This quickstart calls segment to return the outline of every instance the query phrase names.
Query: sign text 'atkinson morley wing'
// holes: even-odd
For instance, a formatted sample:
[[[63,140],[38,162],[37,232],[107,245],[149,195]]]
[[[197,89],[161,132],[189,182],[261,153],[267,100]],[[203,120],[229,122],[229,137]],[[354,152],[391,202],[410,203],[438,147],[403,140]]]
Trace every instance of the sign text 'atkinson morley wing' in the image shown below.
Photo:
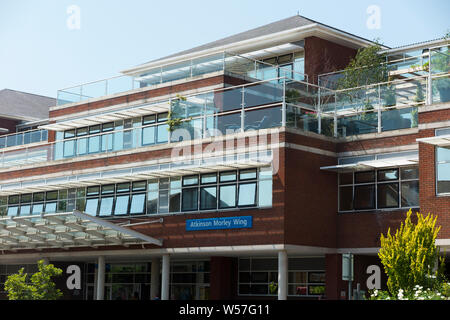
[[[186,220],[186,231],[212,230],[217,229],[223,229],[246,228],[252,228],[252,216],[239,216],[237,217],[228,217],[216,218],[196,219],[192,219]]]

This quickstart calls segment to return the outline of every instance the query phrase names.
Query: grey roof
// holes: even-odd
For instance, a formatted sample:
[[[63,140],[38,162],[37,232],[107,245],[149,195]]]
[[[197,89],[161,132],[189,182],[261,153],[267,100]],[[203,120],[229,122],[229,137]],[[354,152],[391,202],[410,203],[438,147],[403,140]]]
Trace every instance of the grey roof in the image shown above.
[[[8,89],[0,90],[0,117],[6,117],[15,119],[30,120],[28,121],[46,119],[49,117],[49,107],[56,105],[56,99],[49,97]]]
[[[287,18],[265,25],[215,41],[183,51],[167,56],[157,59],[149,61],[140,65],[139,66],[178,56],[180,56],[196,52],[230,44],[237,42],[246,40],[292,29],[313,24],[318,24],[339,31],[349,34],[349,33],[318,22],[299,15],[297,15]],[[353,35],[352,36],[359,38],[365,41],[372,41]]]

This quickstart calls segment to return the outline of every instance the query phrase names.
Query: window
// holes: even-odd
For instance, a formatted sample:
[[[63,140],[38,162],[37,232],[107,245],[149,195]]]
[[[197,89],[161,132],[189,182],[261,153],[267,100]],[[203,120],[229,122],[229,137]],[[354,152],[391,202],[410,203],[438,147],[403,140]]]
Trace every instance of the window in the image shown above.
[[[277,295],[277,287],[271,288],[270,284],[278,282],[278,258],[240,258],[238,266],[239,271],[238,276],[238,291],[239,295]],[[297,258],[293,257],[288,259],[288,296],[319,296],[325,294],[325,282],[324,259],[318,258]]]
[[[130,214],[143,214],[145,211],[145,194],[141,193],[143,194],[133,194],[132,196],[130,210]]]
[[[102,197],[100,204],[99,216],[108,216],[112,215],[114,198],[112,197]]]
[[[436,170],[437,180],[436,184],[437,194],[445,194],[450,193],[450,148],[436,147]]]
[[[58,190],[0,197],[0,215],[39,215],[43,213],[70,212],[76,210],[95,216],[107,217],[115,215],[164,214],[193,211],[226,209],[239,207],[272,206],[272,173],[271,168],[261,168],[259,169],[248,169],[237,171],[217,172],[179,177],[152,179],[145,181],[140,181]]]
[[[114,211],[114,215],[125,215],[128,213],[129,195],[121,195],[116,197],[116,202]]]
[[[344,173],[339,173],[339,211],[343,212],[345,211],[400,208],[419,207],[419,194],[418,167],[403,167],[399,168],[382,169],[371,171]]]
[[[88,215],[96,216],[97,214],[98,205],[99,199],[97,198],[91,198],[86,200],[85,211],[85,213],[90,214]]]
[[[239,184],[239,197],[238,206],[252,206],[256,205],[256,182],[253,183]]]

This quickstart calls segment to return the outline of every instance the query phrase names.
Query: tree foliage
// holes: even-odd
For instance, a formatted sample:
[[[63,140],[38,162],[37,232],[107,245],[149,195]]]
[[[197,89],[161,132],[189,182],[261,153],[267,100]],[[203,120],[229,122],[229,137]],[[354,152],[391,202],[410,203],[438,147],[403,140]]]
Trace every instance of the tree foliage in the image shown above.
[[[386,236],[381,235],[381,248],[378,254],[388,278],[387,285],[391,295],[396,296],[400,290],[407,292],[412,292],[418,286],[432,290],[439,289],[438,287],[444,280],[443,275],[444,262],[442,257],[439,267],[439,248],[434,244],[440,228],[435,226],[437,217],[429,214],[425,217],[421,214],[417,212],[417,222],[415,225],[411,219],[412,211],[409,209],[406,219],[401,224],[400,228],[392,236],[389,228]]]
[[[350,62],[343,72],[342,77],[338,79],[337,85],[337,89],[345,89],[358,87],[388,81],[388,72],[385,55],[379,53],[382,48],[380,44],[377,43],[368,47],[359,49],[355,57]]]
[[[29,277],[29,282],[28,279],[28,274],[24,273],[24,269],[22,267],[17,274],[10,275],[6,281],[4,286],[8,296],[9,300],[55,300],[61,297],[62,293],[56,286],[52,279],[53,278],[62,275],[62,270],[56,267],[52,264],[45,265],[43,260],[38,260],[38,271]]]

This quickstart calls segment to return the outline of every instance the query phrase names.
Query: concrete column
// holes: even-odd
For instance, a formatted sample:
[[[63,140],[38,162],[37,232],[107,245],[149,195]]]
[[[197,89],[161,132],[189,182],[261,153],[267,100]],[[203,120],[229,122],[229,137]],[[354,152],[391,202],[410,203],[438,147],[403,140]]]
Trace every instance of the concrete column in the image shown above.
[[[158,258],[153,258],[151,262],[151,289],[150,296],[152,300],[156,298],[156,297],[160,297],[160,259]]]
[[[278,254],[278,300],[287,300],[287,290],[288,284],[287,286],[288,280],[287,282],[288,270],[288,259],[286,251],[279,251]]]
[[[104,300],[104,295],[105,275],[105,259],[103,256],[99,256],[98,259],[97,278],[97,291],[96,300]]]
[[[164,254],[162,258],[162,269],[161,298],[163,300],[169,300],[169,289],[170,269],[170,257],[168,254]]]

